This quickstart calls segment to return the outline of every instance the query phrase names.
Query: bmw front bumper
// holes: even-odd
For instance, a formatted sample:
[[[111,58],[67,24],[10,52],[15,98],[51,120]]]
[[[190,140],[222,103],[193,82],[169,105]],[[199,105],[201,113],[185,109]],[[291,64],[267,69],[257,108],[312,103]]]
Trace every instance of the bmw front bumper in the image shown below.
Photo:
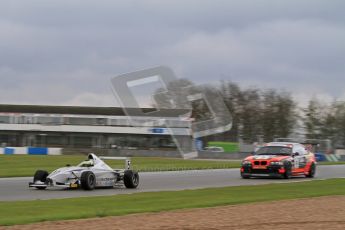
[[[252,166],[242,166],[241,170],[241,174],[242,176],[251,177],[280,177],[278,178],[284,177],[285,170],[284,167],[280,166],[268,166],[265,168],[252,168]]]

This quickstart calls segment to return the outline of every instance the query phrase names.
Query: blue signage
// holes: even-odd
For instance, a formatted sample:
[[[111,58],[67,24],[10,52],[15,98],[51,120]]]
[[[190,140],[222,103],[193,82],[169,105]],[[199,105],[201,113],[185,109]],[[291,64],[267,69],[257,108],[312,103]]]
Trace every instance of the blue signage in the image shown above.
[[[151,131],[152,133],[161,134],[165,132],[165,129],[163,128],[152,128]]]

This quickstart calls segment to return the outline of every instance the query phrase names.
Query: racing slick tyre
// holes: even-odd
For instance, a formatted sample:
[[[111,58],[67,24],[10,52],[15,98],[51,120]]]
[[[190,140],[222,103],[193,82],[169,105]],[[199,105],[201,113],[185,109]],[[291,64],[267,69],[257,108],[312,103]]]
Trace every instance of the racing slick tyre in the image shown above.
[[[80,181],[81,183],[81,187],[85,190],[93,190],[95,188],[96,182],[96,178],[93,172],[89,171],[82,172]]]
[[[42,182],[46,182],[47,176],[50,174],[46,171],[42,170],[37,170],[34,175],[34,177],[33,181],[36,182],[38,181]],[[36,187],[37,189],[42,190],[46,189],[46,187]]]
[[[289,162],[287,162],[284,164],[285,172],[283,175],[284,179],[290,179],[292,174],[292,164]]]
[[[305,176],[309,178],[314,178],[316,170],[316,165],[313,163],[312,163],[309,170],[308,174]]]
[[[130,189],[136,188],[139,184],[139,174],[137,172],[130,170],[126,170],[124,173],[124,179],[123,177],[125,187],[128,188],[132,188]]]

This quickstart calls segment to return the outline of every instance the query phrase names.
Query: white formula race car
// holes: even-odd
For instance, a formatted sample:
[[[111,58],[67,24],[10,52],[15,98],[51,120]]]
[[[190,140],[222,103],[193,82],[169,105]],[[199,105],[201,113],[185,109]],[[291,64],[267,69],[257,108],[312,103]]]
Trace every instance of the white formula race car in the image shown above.
[[[33,187],[39,189],[45,189],[48,187],[75,188],[81,188],[85,190],[92,190],[98,187],[112,187],[123,182],[126,188],[136,188],[139,184],[139,177],[138,173],[130,169],[130,159],[125,157],[98,157],[94,154],[90,152],[88,159],[75,166],[69,166],[58,169],[49,174],[47,171],[37,170],[34,176],[33,181],[29,183],[29,187]],[[113,169],[102,160],[126,160],[125,169]]]

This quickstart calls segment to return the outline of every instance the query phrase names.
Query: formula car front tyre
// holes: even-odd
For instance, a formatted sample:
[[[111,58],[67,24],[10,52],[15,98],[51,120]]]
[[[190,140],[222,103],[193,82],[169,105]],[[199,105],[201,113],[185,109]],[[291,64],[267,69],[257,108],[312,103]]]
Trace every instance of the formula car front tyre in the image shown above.
[[[80,183],[81,181],[81,187],[85,190],[93,190],[95,188],[96,182],[96,178],[93,172],[89,171],[86,171],[81,174]]]
[[[125,187],[130,189],[137,188],[137,187],[139,184],[139,176],[138,172],[137,172],[130,170],[126,170],[124,173],[124,179],[123,177]]]
[[[46,182],[47,176],[50,174],[46,171],[42,170],[37,170],[34,175],[34,180],[33,178],[34,183],[38,181],[42,182]],[[36,187],[37,189],[42,190],[46,189],[46,187]]]

